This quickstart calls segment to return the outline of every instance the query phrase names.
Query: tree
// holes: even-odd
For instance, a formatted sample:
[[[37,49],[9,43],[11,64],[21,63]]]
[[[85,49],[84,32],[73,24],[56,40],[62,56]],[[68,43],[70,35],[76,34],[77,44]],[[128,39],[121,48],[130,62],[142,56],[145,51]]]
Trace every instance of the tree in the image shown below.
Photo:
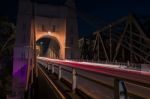
[[[14,24],[9,22],[4,18],[0,17],[0,96],[1,96],[0,98],[5,96],[10,92],[11,84],[11,78],[13,63],[13,49],[15,38],[15,28]]]

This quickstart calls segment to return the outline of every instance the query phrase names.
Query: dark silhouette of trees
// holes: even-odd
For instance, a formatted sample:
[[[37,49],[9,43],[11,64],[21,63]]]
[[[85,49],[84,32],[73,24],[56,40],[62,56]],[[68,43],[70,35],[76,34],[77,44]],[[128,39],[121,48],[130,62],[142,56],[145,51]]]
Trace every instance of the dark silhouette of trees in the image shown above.
[[[13,49],[15,38],[15,28],[14,24],[11,23],[7,21],[7,19],[0,17],[0,99],[6,98],[5,97],[8,93],[9,95],[9,93],[11,90],[11,80],[12,76],[11,78],[13,63]]]

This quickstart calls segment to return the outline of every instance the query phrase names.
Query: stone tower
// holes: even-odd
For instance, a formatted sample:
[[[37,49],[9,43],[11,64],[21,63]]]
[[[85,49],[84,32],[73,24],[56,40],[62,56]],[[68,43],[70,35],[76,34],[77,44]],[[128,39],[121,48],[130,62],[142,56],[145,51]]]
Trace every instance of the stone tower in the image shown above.
[[[66,2],[62,5],[51,5],[42,3],[34,3],[29,0],[20,0],[19,3],[19,9],[17,19],[17,29],[16,40],[14,50],[14,54],[13,61],[14,59],[13,66],[13,75],[16,80],[17,78],[17,84],[19,83],[23,89],[26,84],[27,80],[27,71],[29,67],[31,64],[33,56],[32,54],[34,50],[33,49],[33,43],[34,32],[36,37],[36,41],[44,37],[48,37],[57,41],[60,47],[59,54],[59,58],[62,59],[77,58],[79,57],[78,48],[78,30],[76,17],[75,8],[75,4],[74,0],[66,0]],[[36,20],[33,20],[33,14],[34,15],[34,19]]]

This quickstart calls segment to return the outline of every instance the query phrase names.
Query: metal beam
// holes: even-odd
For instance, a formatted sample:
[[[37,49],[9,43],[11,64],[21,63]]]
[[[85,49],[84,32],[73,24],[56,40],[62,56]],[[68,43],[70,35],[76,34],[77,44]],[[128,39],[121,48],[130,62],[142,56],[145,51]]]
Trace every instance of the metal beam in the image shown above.
[[[123,40],[125,34],[128,27],[128,23],[129,25],[128,21],[127,21],[123,32],[119,40],[116,48],[114,57],[113,58],[113,62],[114,62],[118,54],[118,52],[120,48],[120,46]]]

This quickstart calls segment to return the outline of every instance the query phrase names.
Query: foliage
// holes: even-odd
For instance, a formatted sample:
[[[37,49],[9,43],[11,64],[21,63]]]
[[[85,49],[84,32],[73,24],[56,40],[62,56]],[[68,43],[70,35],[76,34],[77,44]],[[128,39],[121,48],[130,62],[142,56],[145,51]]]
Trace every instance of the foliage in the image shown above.
[[[14,40],[15,36],[15,28],[14,24],[13,24],[9,22],[4,18],[0,17],[0,96],[3,97],[1,96],[5,96],[10,92],[11,84],[11,75],[13,59],[13,49],[15,38]]]
[[[14,42],[15,32],[15,28],[14,24],[10,23],[5,19],[4,18],[0,18],[0,63],[3,67],[4,66],[12,65],[13,48]]]

